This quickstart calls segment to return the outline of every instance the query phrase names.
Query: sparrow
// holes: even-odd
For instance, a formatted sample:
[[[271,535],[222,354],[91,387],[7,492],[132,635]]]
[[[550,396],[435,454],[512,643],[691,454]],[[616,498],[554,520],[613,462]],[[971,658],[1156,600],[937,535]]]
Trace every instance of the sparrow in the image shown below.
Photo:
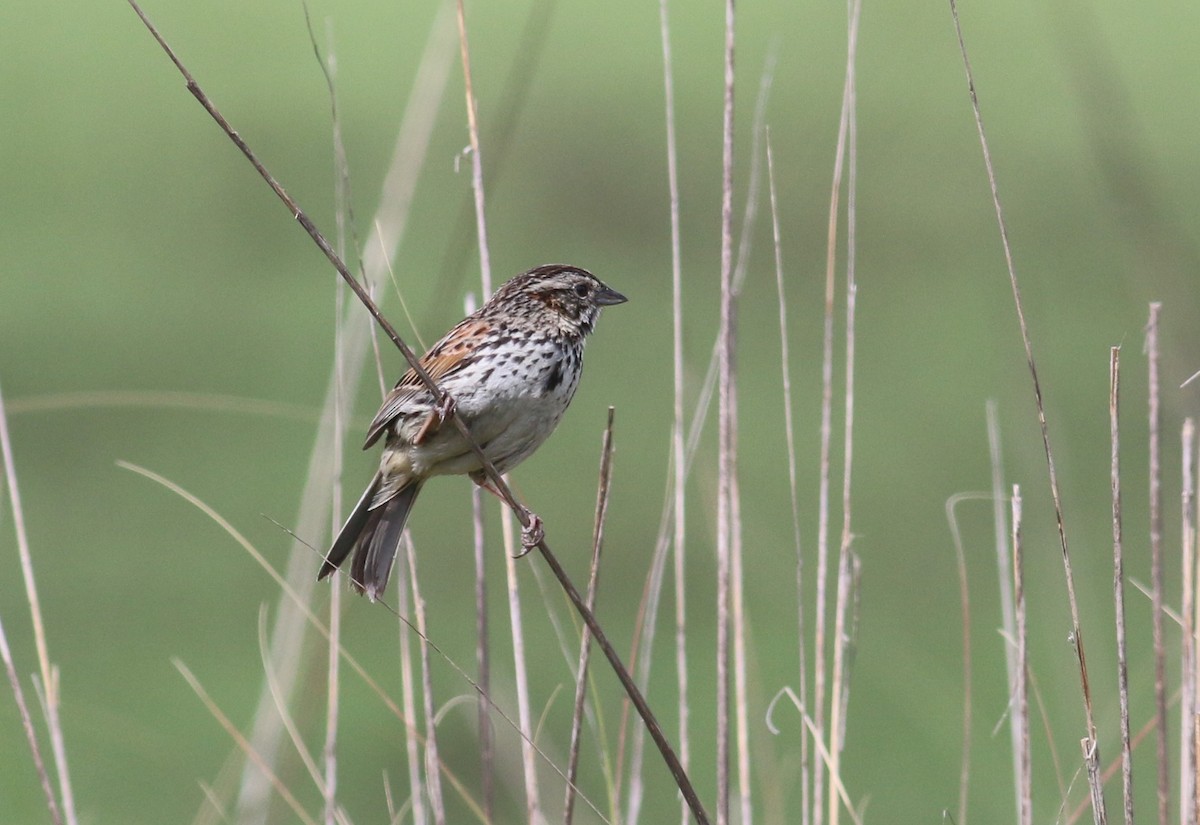
[[[458,323],[421,357],[420,364],[452,400],[451,404],[496,470],[503,474],[530,456],[556,428],[574,395],[580,378],[585,339],[593,330],[603,307],[624,303],[628,299],[582,268],[553,264],[536,267],[505,282],[482,307]],[[350,575],[352,587],[373,601],[385,590],[404,528],[420,490],[429,478],[439,475],[468,475],[474,483],[494,493],[480,461],[456,427],[448,422],[452,410],[438,404],[414,370],[409,369],[386,397],[366,433],[364,450],[384,439],[379,468],[327,552],[317,580],[330,576],[354,552]],[[528,528],[540,533],[536,522]]]

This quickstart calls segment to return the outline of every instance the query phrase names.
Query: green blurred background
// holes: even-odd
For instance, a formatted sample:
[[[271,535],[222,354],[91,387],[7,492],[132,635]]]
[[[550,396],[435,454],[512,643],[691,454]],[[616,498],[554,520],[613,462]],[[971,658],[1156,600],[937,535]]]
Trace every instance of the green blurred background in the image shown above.
[[[52,659],[61,667],[64,724],[78,807],[85,822],[164,823],[190,820],[233,745],[169,662],[183,659],[237,725],[248,728],[262,680],[256,625],[261,604],[276,605],[277,586],[209,519],[161,488],[114,465],[122,458],[166,475],[209,503],[282,566],[290,539],[261,514],[293,526],[333,352],[334,277],[319,253],[200,107],[126,4],[6,6],[0,17],[0,267],[0,373]],[[999,403],[1008,481],[1025,487],[1032,661],[1070,795],[1084,727],[1061,568],[1030,384],[947,4],[867,3],[862,15],[858,97],[858,328],[853,522],[864,582],[843,776],[872,821],[932,822],[957,805],[962,687],[958,584],[943,504],[952,494],[989,487],[984,401]],[[1107,0],[1094,4],[968,3],[961,9],[1020,275],[1058,461],[1105,758],[1117,755],[1106,410],[1108,346],[1123,344],[1128,572],[1148,581],[1144,329],[1148,301],[1163,301],[1164,468],[1170,570],[1178,569],[1178,425],[1200,403],[1200,384],[1177,388],[1199,365],[1197,290],[1200,159],[1196,154],[1199,8],[1187,3],[1135,7]],[[616,472],[599,616],[626,651],[666,485],[670,408],[670,253],[658,3],[621,3],[469,3],[468,13],[482,125],[492,258],[497,279],[549,260],[583,264],[631,299],[607,314],[590,349],[588,375],[558,435],[514,476],[571,572],[583,578],[604,407],[617,407]],[[790,313],[806,569],[814,571],[822,308],[826,221],[845,53],[844,6],[767,2],[738,8],[737,215],[742,213],[750,168],[753,102],[769,52],[779,55],[769,105]],[[763,821],[798,822],[799,721],[787,710],[773,738],[761,718],[765,699],[797,681],[796,596],[782,418],[776,298],[764,186],[740,318],[741,478],[752,647],[758,814]],[[333,169],[328,98],[297,2],[160,2],[146,10],[234,125],[323,229],[333,232]],[[673,5],[690,400],[695,398],[717,324],[723,10],[717,3]],[[318,31],[334,31],[342,118],[359,222],[369,221],[436,4],[317,2],[309,6]],[[460,68],[454,62],[395,273],[426,343],[461,316],[463,295],[479,286],[471,223],[460,224],[471,178],[455,159],[467,143]],[[961,506],[970,577],[974,692],[971,811],[976,822],[1012,817],[1008,735],[991,735],[1006,706],[989,504]],[[429,486],[413,521],[435,640],[463,666],[473,662],[467,483],[451,479]],[[708,426],[690,489],[690,600],[695,782],[712,803],[713,426]],[[400,727],[354,677],[347,677],[341,740],[342,800],[358,822],[383,821],[381,770],[404,786]],[[0,820],[47,820],[8,686],[0,692]],[[27,692],[36,661],[6,495],[0,511],[0,610]],[[258,398],[299,412],[268,415],[38,400],[65,394],[134,391]],[[355,599],[346,609],[346,642],[397,695],[395,619]],[[569,678],[542,609],[530,558],[522,564],[538,712]],[[1147,599],[1130,593],[1134,727],[1150,719],[1151,678]],[[513,708],[499,546],[493,545],[497,700]],[[442,723],[446,758],[470,777],[473,711],[464,704]],[[1035,815],[1048,821],[1060,803],[1045,734],[1035,735]],[[353,449],[378,392],[365,381],[347,459],[347,497],[356,495],[376,458]],[[675,737],[672,660],[663,639],[650,699]],[[647,822],[677,810],[665,770],[648,754]],[[299,714],[318,748],[323,689],[318,655]],[[1152,748],[1137,751],[1141,811],[1152,811]],[[611,730],[619,709],[616,684],[602,665],[596,670]],[[441,699],[471,691],[443,662],[434,664]],[[315,812],[314,793],[294,763],[287,781]],[[585,751],[585,788],[604,798],[594,756]],[[568,704],[560,693],[550,709],[556,749]],[[543,43],[527,39],[529,15],[548,21]],[[387,351],[384,373],[398,376],[401,358]],[[530,64],[513,97],[512,66]],[[509,116],[514,126],[503,146],[496,127]]]

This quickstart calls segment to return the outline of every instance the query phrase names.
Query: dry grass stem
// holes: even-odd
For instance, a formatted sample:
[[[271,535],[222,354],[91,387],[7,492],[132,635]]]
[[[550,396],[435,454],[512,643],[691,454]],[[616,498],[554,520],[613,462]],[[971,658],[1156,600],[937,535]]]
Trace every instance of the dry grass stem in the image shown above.
[[[315,759],[309,750],[289,710],[270,661],[267,627],[267,608],[265,603],[260,605],[258,621],[258,637],[259,649],[266,684],[276,701],[275,708],[298,756],[314,785],[326,797],[325,779]]]
[[[846,353],[844,399],[842,498],[842,528],[839,546],[839,579],[835,616],[833,677],[830,694],[831,774],[840,774],[840,759],[845,721],[843,697],[849,686],[848,666],[844,654],[850,639],[846,626],[851,592],[851,546],[853,537],[851,523],[852,456],[853,452],[856,283],[855,263],[856,239],[856,173],[857,169],[856,116],[856,59],[861,0],[848,0],[847,54],[842,106],[843,133],[841,127],[839,137],[845,140],[844,151],[847,161]],[[829,797],[829,824],[838,824],[838,810],[832,792]],[[827,252],[831,262],[836,250],[832,245]],[[836,239],[836,225],[829,241]]]
[[[1131,750],[1136,751],[1141,745],[1155,730],[1155,719],[1152,715],[1131,738]],[[1081,819],[1091,806],[1090,797],[1081,802],[1069,815],[1063,818],[1064,825],[1073,825]],[[1116,758],[1105,768],[1101,778],[1106,783],[1112,779],[1121,769],[1121,758]],[[1170,705],[1174,705],[1180,697],[1180,693],[1177,689],[1170,698]],[[1144,594],[1149,599],[1148,590]]]
[[[1149,499],[1151,566],[1151,584],[1153,611],[1154,684],[1156,717],[1158,782],[1157,786],[1158,816],[1160,825],[1169,823],[1170,768],[1168,751],[1166,677],[1165,670],[1166,656],[1164,630],[1164,602],[1162,535],[1163,524],[1161,483],[1160,394],[1158,327],[1161,303],[1150,303],[1145,344],[1148,366],[1149,470]]]
[[[1016,639],[1016,624],[1013,591],[1012,560],[1008,522],[1008,499],[1004,478],[1004,467],[997,407],[992,399],[985,404],[991,474],[991,489],[993,512],[994,543],[997,564],[1000,601],[1002,634],[1007,639]],[[1015,811],[1021,808],[1020,767],[1021,739],[1020,732],[1010,716],[1010,746],[1013,763],[1013,783],[1015,798]],[[1011,700],[1017,696],[1017,676],[1020,665],[1015,645],[1007,644],[1003,646],[1007,675],[1007,694]]]
[[[582,630],[576,678],[570,738],[563,822],[568,825],[572,822],[573,816],[582,725],[584,714],[591,646],[591,635],[586,626]],[[594,611],[599,580],[600,561],[604,532],[604,525],[607,515],[612,463],[614,407],[609,406],[607,422],[603,435],[591,558],[588,583],[587,604]]]
[[[829,779],[831,793],[837,796],[855,825],[863,825],[862,817],[854,807],[846,789],[839,774],[830,770],[832,763],[832,754],[816,727],[815,723],[808,714],[802,712],[802,718],[817,749],[820,761],[825,763]]]
[[[1196,798],[1195,767],[1197,759],[1195,738],[1193,734],[1197,702],[1196,689],[1195,590],[1195,559],[1193,553],[1195,533],[1195,426],[1194,419],[1186,418],[1183,424],[1181,436],[1182,467],[1181,501],[1181,551],[1182,562],[1180,615],[1182,622],[1181,649],[1180,790],[1180,819],[1186,825],[1196,825]]]
[[[480,125],[480,143],[488,146],[488,182],[494,186],[502,176],[511,147],[520,143],[513,140],[513,134],[522,121],[523,112],[542,59],[558,6],[557,0],[536,0],[527,6],[519,39],[512,53],[513,59],[500,87],[502,91],[493,100],[488,121]],[[437,288],[429,303],[433,306],[443,306],[453,301],[460,285],[468,256],[477,245],[475,228],[478,214],[472,189],[461,201],[451,229],[436,279]],[[510,29],[516,30],[515,22]]]
[[[751,169],[742,223],[735,270],[732,277],[731,326],[729,333],[729,409],[731,438],[728,465],[732,470],[729,482],[730,590],[733,693],[739,809],[741,823],[752,823],[751,771],[749,703],[747,680],[747,625],[745,608],[740,484],[737,471],[739,420],[736,347],[737,337],[737,300],[747,272],[759,202],[766,109],[774,76],[775,52],[772,48],[766,59],[755,104],[751,148]]]
[[[260,655],[268,688],[276,700],[276,709],[292,743],[294,749],[304,765],[316,788],[320,791],[325,805],[323,816],[328,823],[340,823],[340,825],[350,825],[346,812],[334,804],[330,809],[329,800],[335,796],[326,784],[326,779],[312,754],[309,750],[285,703],[284,698],[271,664],[267,628],[267,608],[264,604],[259,607],[258,636]]]
[[[650,567],[645,577],[630,647],[630,661],[636,662],[635,679],[643,687],[649,684],[652,667],[655,663],[654,648],[656,625],[668,558],[671,554],[673,500],[671,486],[669,483]],[[643,774],[645,734],[644,728],[629,729],[630,706],[628,702],[623,702],[617,736],[614,799],[622,796],[622,780],[628,774],[630,780],[627,792],[625,821],[634,822],[640,820],[644,786],[641,780]],[[685,481],[691,466],[685,458]],[[675,651],[678,668],[680,649],[677,644]],[[626,772],[625,763],[628,756],[628,768]],[[676,624],[676,632],[681,628]]]
[[[827,629],[829,562],[829,542],[831,510],[834,313],[839,206],[843,178],[849,121],[848,97],[845,84],[836,145],[828,212],[822,348],[822,381],[819,470],[816,586],[814,636],[814,679],[812,709],[812,722],[819,738],[825,738],[827,663]],[[818,759],[813,765],[813,824],[820,825],[825,821],[824,763]],[[836,802],[831,796],[828,801],[830,817],[835,816]],[[848,72],[845,83],[851,82],[852,74]]]
[[[207,693],[197,678],[184,663],[173,657],[172,662],[191,687],[208,711],[226,731],[244,753],[250,763],[265,776],[270,786],[288,806],[299,820],[307,825],[316,825],[316,820],[311,817],[272,768],[268,761],[255,751],[251,743],[237,728]]]
[[[1098,748],[1096,729],[1088,675],[1081,623],[1068,545],[1060,491],[1049,435],[1042,390],[1033,353],[1031,337],[1026,319],[994,168],[992,163],[973,75],[958,15],[956,0],[950,0],[950,7],[968,85],[968,89],[1006,263],[1012,293],[1033,390],[1058,532],[1072,622],[1072,637],[1078,665],[1088,740],[1093,748]],[[1092,811],[1097,825],[1105,821],[1102,796]]]
[[[1029,674],[1026,613],[1022,535],[1022,502],[1019,485],[1013,485],[1011,500],[1011,515],[1012,579],[1014,588],[1016,635],[1016,687],[1012,712],[1012,723],[1019,736],[1017,787],[1018,802],[1017,819],[1018,825],[1032,825],[1032,769],[1030,747],[1029,702]]]
[[[476,678],[482,694],[490,695],[490,655],[487,586],[487,559],[483,491],[476,485],[471,485],[473,542],[476,657]],[[485,810],[490,821],[494,815],[494,777],[495,765],[494,738],[487,702],[480,700],[477,709],[477,733],[480,750],[480,788]],[[465,315],[469,315],[477,309],[473,293],[468,293],[464,302]]]
[[[480,260],[481,276],[484,295],[491,295],[491,266],[485,214],[485,203],[481,151],[479,135],[477,102],[474,94],[470,60],[470,53],[463,0],[457,0],[456,9],[461,59],[464,77],[464,87],[471,152],[472,186],[474,194],[477,237]]]
[[[389,819],[389,823],[393,824],[398,822],[398,813],[396,808],[394,796],[388,774],[385,769],[382,773],[382,780],[384,797]]]
[[[426,788],[435,825],[445,825],[446,819],[445,805],[438,767],[441,762],[438,749],[429,646],[420,645],[420,656],[422,680],[423,712],[426,732],[424,757]],[[429,638],[424,601],[420,594],[416,563],[416,554],[409,534],[404,544],[408,566],[413,608],[418,633],[421,638]]]
[[[849,123],[850,101],[849,90],[853,82],[852,63],[848,63],[836,144],[828,213],[822,349],[822,387],[819,471],[817,557],[814,639],[814,659],[813,724],[821,738],[825,736],[827,666],[827,590],[829,574],[829,541],[831,510],[834,313],[839,206],[845,163]],[[813,822],[818,825],[825,821],[824,764],[819,760],[814,764],[813,783]],[[830,823],[836,816],[836,802],[831,793],[828,800]],[[834,747],[834,763],[839,758]]]
[[[734,69],[735,17],[733,0],[725,0],[724,57],[724,87],[722,159],[719,367],[718,374],[718,451],[716,613],[717,632],[716,637],[716,823],[723,825],[729,822],[730,766],[730,700],[729,689],[731,521],[731,488],[734,472],[732,396],[734,323],[733,260],[733,226]]]
[[[853,554],[843,550],[839,555],[839,567],[837,576],[833,664],[830,682],[830,700],[831,709],[827,740],[829,754],[828,765],[830,778],[840,777],[840,753],[844,745],[845,717],[843,713],[849,688],[849,653],[853,644],[853,638],[848,626],[853,621],[851,616],[855,561]],[[837,803],[840,797],[831,790],[829,797],[829,822],[834,825],[839,821],[840,808]]]
[[[739,426],[737,373],[735,366],[731,388],[732,444],[734,473],[730,481],[730,522],[731,538],[730,591],[734,689],[733,694],[738,792],[739,822],[752,823],[750,731],[748,687],[747,630],[745,603],[743,559],[743,534],[741,514],[740,480],[736,471]]]
[[[750,147],[750,163],[745,200],[739,229],[735,263],[732,278],[732,289],[735,299],[739,298],[748,275],[757,218],[761,197],[760,191],[763,178],[763,161],[766,130],[766,114],[773,84],[778,50],[773,46],[767,54],[760,76],[753,114]]]
[[[60,697],[57,670],[50,661],[43,617],[34,575],[31,551],[26,530],[6,412],[2,393],[0,393],[0,453],[3,459],[5,479],[7,485],[19,558],[26,597],[30,607],[31,620],[43,692],[43,709],[50,739],[51,751],[57,773],[60,798],[59,812],[67,825],[75,825],[77,819],[65,748],[65,741],[59,716]]]
[[[354,247],[359,247],[352,211],[349,165],[343,139],[336,90],[336,53],[333,47],[332,22],[327,20],[328,62],[322,57],[313,31],[307,3],[304,3],[305,20],[316,60],[325,78],[330,101],[332,133],[335,159],[335,210],[338,255],[345,259],[347,226],[354,235]],[[324,776],[320,784],[324,799],[324,822],[333,825],[336,816],[337,770],[337,741],[340,686],[340,661],[339,657],[342,589],[333,586],[330,590],[329,627],[332,641],[327,647],[327,688],[325,738],[323,750]],[[334,282],[334,419],[333,432],[331,508],[331,537],[336,536],[342,517],[342,480],[347,401],[343,390],[345,335],[345,288],[338,282]],[[285,713],[286,702],[281,698],[278,703],[281,719]],[[269,655],[264,655],[264,669],[270,674]],[[372,344],[379,364],[377,343],[372,335]],[[260,635],[266,613],[260,613]],[[259,644],[266,654],[265,634]],[[364,267],[360,255],[358,263],[361,275]]]
[[[512,518],[510,510],[502,509],[501,514],[508,600],[513,649],[513,662],[517,700],[519,729],[522,733],[522,762],[525,798],[525,821],[531,825],[538,825],[544,821],[542,813],[537,778],[536,762],[532,739],[532,717],[530,707],[529,689],[518,577],[515,558],[518,551],[513,538]]]
[[[1100,773],[1098,746],[1095,740],[1085,738],[1080,740],[1084,760],[1086,768],[1091,804],[1096,822],[1100,823],[1105,821],[1103,790],[1103,783]]]
[[[861,585],[862,563],[858,555],[851,552],[848,557],[845,586],[848,591],[847,603],[848,607],[844,633],[840,640],[844,670],[839,679],[839,689],[838,693],[843,711],[841,726],[835,730],[838,746],[844,749],[846,740],[846,727],[852,682],[851,675],[857,647],[857,636],[861,605]]]
[[[970,773],[970,755],[972,716],[972,644],[970,614],[970,593],[965,550],[956,511],[957,503],[972,499],[994,500],[994,494],[982,493],[961,493],[950,497],[946,503],[946,514],[955,551],[956,572],[958,576],[960,607],[960,622],[962,629],[962,665],[963,673],[962,690],[963,700],[959,792],[959,800],[955,822],[959,825],[967,825],[967,807]]]
[[[325,739],[323,749],[325,808],[324,818],[326,825],[332,825],[336,813],[337,773],[337,737],[339,721],[340,683],[340,657],[338,653],[340,642],[342,591],[340,587],[332,587],[330,592],[329,623],[331,641],[327,646],[327,686]],[[340,513],[340,483],[336,483],[330,512]],[[341,449],[335,451],[335,461],[340,465]],[[341,471],[335,471],[335,479],[340,479]],[[340,425],[334,429],[342,430]]]
[[[57,825],[62,825],[63,821],[48,772],[43,759],[31,715],[22,690],[19,676],[16,672],[9,645],[2,621],[0,621],[0,659],[4,664],[7,676],[14,694],[14,699],[27,741],[30,748],[35,770],[44,794],[51,821]]]
[[[684,423],[684,372],[683,349],[682,272],[679,186],[673,74],[670,41],[670,31],[667,0],[660,0],[659,5],[663,62],[667,168],[670,211],[672,266],[672,350],[673,382],[672,475],[673,524],[672,537],[675,610],[675,657],[679,731],[678,744],[680,763],[686,771],[690,766],[689,708],[686,642],[686,555]],[[681,800],[680,822],[686,825],[689,816],[686,802]]]
[[[416,689],[415,668],[411,634],[406,631],[414,623],[408,618],[412,615],[411,594],[406,580],[411,574],[406,564],[399,564],[397,568],[397,600],[396,611],[400,620],[397,627],[399,646],[399,666],[401,681],[401,699],[404,715],[410,723],[405,725],[404,733],[405,737],[406,766],[408,775],[410,804],[414,825],[428,825],[425,774],[422,770],[422,765],[428,766],[428,762],[423,759],[421,745],[424,739],[417,727]],[[409,556],[409,542],[404,540],[402,552]],[[429,719],[427,715],[425,725],[429,728]]]
[[[1191,479],[1184,485],[1192,492],[1184,503],[1185,517],[1189,527],[1185,529],[1182,552],[1192,558],[1193,577],[1183,585],[1191,591],[1195,613],[1192,617],[1192,631],[1189,640],[1193,654],[1193,669],[1190,675],[1193,707],[1192,725],[1184,732],[1191,740],[1190,761],[1183,766],[1183,770],[1188,772],[1192,786],[1191,808],[1188,812],[1189,821],[1193,824],[1200,820],[1200,696],[1196,695],[1200,690],[1200,640],[1197,636],[1200,631],[1200,600],[1195,592],[1200,584],[1200,568],[1195,561],[1200,550],[1200,515],[1196,491],[1196,475],[1200,470],[1200,444],[1193,443],[1185,446],[1186,453],[1183,464]],[[1196,442],[1194,418],[1185,420],[1191,425],[1192,442]]]
[[[482,695],[490,694],[490,647],[488,642],[487,589],[487,573],[484,516],[484,506],[481,489],[473,485],[471,492],[475,578],[476,638],[476,661],[477,679]],[[494,814],[494,738],[487,702],[480,700],[478,704],[478,735],[480,751],[480,790],[488,820],[492,821]]]
[[[807,701],[807,656],[805,642],[803,556],[802,551],[794,421],[790,373],[790,357],[786,291],[784,287],[781,234],[775,183],[773,157],[768,126],[765,137],[777,296],[779,307],[781,382],[782,386],[789,489],[796,571],[798,664],[799,701],[803,704]],[[810,814],[810,786],[811,772],[808,737],[801,737],[800,770],[801,825],[808,825]]]
[[[320,52],[306,1],[303,8],[307,30],[316,61],[325,80],[329,97],[334,157],[334,212],[338,255],[346,260],[347,235],[350,234],[351,244],[358,256],[357,264],[361,275],[363,267],[352,203],[351,182],[348,158],[344,143],[336,87],[336,73],[337,61],[332,32],[332,20],[326,19],[326,30],[329,58],[325,58]]]
[[[1125,825],[1133,825],[1132,751],[1130,729],[1125,603],[1125,587],[1123,545],[1122,492],[1121,488],[1119,406],[1120,390],[1120,347],[1110,347],[1110,389],[1109,404],[1111,459],[1112,526],[1114,569],[1113,577],[1118,671],[1118,686],[1120,710],[1122,784]]]
[[[224,809],[222,802],[221,797],[215,789],[207,783],[203,782],[198,783],[205,800],[209,803],[209,808],[202,810],[209,813],[213,816],[219,817],[221,822],[226,823],[232,823],[232,820]],[[194,822],[199,822],[199,816]]]
[[[229,809],[229,804],[233,799],[245,759],[243,752],[235,746],[226,756],[211,781],[197,780],[205,798],[204,803],[199,806],[192,820],[192,825],[229,825],[235,821],[233,815]]]

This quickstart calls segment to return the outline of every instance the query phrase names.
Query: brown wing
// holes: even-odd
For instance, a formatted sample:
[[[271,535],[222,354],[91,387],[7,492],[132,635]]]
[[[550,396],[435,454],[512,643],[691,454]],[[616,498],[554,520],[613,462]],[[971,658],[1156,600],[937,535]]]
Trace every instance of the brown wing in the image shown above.
[[[490,325],[481,319],[469,317],[452,329],[420,359],[420,363],[434,381],[439,383],[472,362],[472,356],[478,343],[488,331]],[[370,448],[405,409],[417,399],[428,395],[427,387],[411,367],[388,394],[368,429],[363,449]],[[431,408],[428,415],[435,414]],[[422,406],[428,406],[427,400]]]

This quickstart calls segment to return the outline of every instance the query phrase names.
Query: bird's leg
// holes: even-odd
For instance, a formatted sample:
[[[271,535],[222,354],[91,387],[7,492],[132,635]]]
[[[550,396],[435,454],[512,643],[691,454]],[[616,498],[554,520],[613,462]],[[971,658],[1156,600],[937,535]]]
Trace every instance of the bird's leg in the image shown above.
[[[522,505],[518,504],[527,524],[522,527],[522,535],[521,539],[523,550],[515,555],[514,558],[521,558],[527,554],[544,540],[544,529],[542,519],[535,513]],[[482,472],[470,474],[471,479],[481,488],[489,492],[507,504],[507,499],[494,487],[490,481]]]
[[[419,445],[423,443],[431,436],[440,430],[443,424],[453,416],[456,408],[456,402],[448,393],[444,393],[430,413],[413,440],[414,445]]]

